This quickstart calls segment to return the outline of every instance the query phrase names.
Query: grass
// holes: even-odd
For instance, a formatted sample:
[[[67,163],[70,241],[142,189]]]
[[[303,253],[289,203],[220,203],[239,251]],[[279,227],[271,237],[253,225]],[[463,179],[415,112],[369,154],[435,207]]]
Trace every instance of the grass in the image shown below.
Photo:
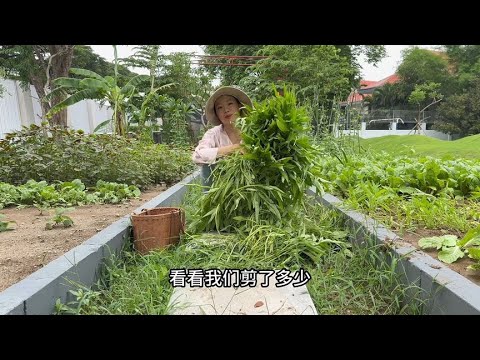
[[[388,262],[385,257],[381,255],[381,246],[370,244],[363,247],[354,246],[353,257],[332,253],[325,257],[317,269],[309,269],[313,279],[308,284],[309,292],[319,314],[373,315],[378,314],[422,314],[424,301],[419,300],[423,291],[415,285],[407,286],[399,282],[397,270],[397,261]]]
[[[391,135],[368,139],[360,139],[360,143],[365,149],[369,149],[375,151],[385,151],[394,155],[413,155],[424,156],[428,155],[440,158],[459,158],[480,159],[480,134],[452,141],[445,141],[421,135],[405,135],[407,136]]]
[[[381,256],[375,255],[377,250],[373,247],[351,249],[349,243],[344,241],[348,235],[338,217],[332,212],[320,206],[309,205],[300,216],[302,222],[288,227],[277,228],[260,224],[254,225],[248,233],[224,234],[213,233],[186,235],[178,246],[142,256],[130,251],[125,251],[122,258],[113,257],[95,290],[90,290],[78,284],[74,294],[77,300],[67,304],[57,304],[57,312],[62,313],[85,314],[168,314],[171,310],[168,305],[173,289],[169,282],[169,269],[251,269],[279,269],[284,267],[292,270],[305,269],[313,276],[307,286],[320,314],[415,314],[420,312],[419,302],[409,303],[405,301],[408,287],[401,284],[394,263],[392,267]],[[195,195],[200,189],[194,186],[187,194],[185,207],[188,213],[193,207]]]
[[[410,198],[399,195],[396,190],[389,187],[380,187],[375,184],[367,184],[363,183],[356,187],[349,187],[345,196],[345,205],[352,209],[359,210],[384,224],[394,231],[399,231],[401,235],[406,231],[415,231],[418,227],[430,229],[440,229],[463,232],[480,225],[480,202],[466,198],[455,198],[444,196],[437,197],[425,194],[418,194]]]

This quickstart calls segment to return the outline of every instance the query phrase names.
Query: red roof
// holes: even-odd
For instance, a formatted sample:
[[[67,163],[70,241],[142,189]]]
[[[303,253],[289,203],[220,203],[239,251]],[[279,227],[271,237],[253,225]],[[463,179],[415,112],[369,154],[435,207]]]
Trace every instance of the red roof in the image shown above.
[[[378,81],[363,80],[363,78],[360,82],[360,88],[368,88],[374,86],[377,82]]]
[[[362,80],[360,82],[360,90],[372,89],[375,88],[380,87],[386,84],[392,84],[397,82],[401,79],[396,73],[378,81]],[[371,96],[371,94],[360,94],[357,91],[350,93],[346,101],[348,103],[352,103],[359,102],[363,101],[365,97]]]
[[[395,74],[393,74],[377,82],[376,87],[382,86],[386,84],[393,84],[399,81],[400,79],[399,75]]]
[[[382,86],[386,84],[392,84],[397,82],[401,79],[400,78],[397,74],[393,74],[381,80],[377,81],[375,81],[361,80],[360,85],[360,89],[365,89],[374,88]]]
[[[365,97],[370,96],[371,96],[370,94],[362,95],[355,91],[356,92],[351,93],[348,97],[346,102],[349,103],[354,103],[363,101]]]

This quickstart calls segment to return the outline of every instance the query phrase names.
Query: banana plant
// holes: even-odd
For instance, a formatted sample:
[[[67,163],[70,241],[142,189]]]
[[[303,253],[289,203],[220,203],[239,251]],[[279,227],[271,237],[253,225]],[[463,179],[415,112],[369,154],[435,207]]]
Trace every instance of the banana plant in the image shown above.
[[[73,92],[69,97],[52,108],[47,114],[47,118],[51,118],[56,113],[69,106],[86,99],[107,100],[114,110],[114,117],[102,123],[95,129],[95,131],[113,121],[115,133],[122,136],[126,136],[127,123],[125,110],[129,100],[136,92],[136,86],[150,78],[146,75],[139,75],[132,78],[126,85],[121,88],[117,85],[117,81],[115,77],[107,76],[103,77],[92,71],[84,69],[75,68],[71,68],[69,72],[85,77],[82,79],[61,77],[54,80],[55,89],[47,96],[50,97],[59,92]]]
[[[127,105],[127,110],[135,121],[138,122],[139,126],[143,126],[147,120],[152,120],[155,116],[155,109],[162,106],[163,103],[166,103],[169,98],[168,96],[162,95],[157,93],[158,91],[163,90],[175,85],[175,83],[170,83],[161,86],[157,88],[151,90],[144,97],[139,109],[131,100],[135,97],[132,97]]]

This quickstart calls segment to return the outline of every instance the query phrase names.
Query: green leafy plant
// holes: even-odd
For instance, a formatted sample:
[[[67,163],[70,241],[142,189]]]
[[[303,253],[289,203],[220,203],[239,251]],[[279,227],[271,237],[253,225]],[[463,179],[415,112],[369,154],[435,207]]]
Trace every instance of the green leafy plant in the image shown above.
[[[458,245],[465,249],[468,254],[470,258],[479,261],[475,264],[469,265],[467,269],[474,270],[480,270],[480,226],[475,228],[468,231],[462,240],[459,241]]]
[[[139,197],[141,192],[137,187],[132,185],[128,186],[124,184],[112,183],[107,182],[100,180],[97,182],[95,195],[105,203],[117,203],[125,199],[136,197]]]
[[[57,226],[69,227],[73,226],[74,222],[73,221],[69,216],[63,214],[66,212],[74,210],[74,208],[56,208],[55,211],[55,216],[54,216],[47,222],[46,226],[46,230],[50,230]]]
[[[0,199],[6,199],[5,204],[21,206],[34,205],[40,212],[41,216],[45,210],[55,206],[81,206],[85,204],[108,203],[117,203],[126,199],[139,197],[141,193],[139,188],[133,185],[129,185],[99,180],[96,187],[87,189],[79,179],[76,179],[71,182],[60,182],[48,185],[46,181],[37,182],[34,180],[30,180],[25,184],[16,187],[12,185],[6,184],[0,185]],[[9,196],[12,194],[16,196]]]
[[[5,183],[0,183],[0,209],[4,208],[3,207],[17,203],[19,199],[19,194],[16,187],[13,185]]]
[[[463,257],[466,252],[470,257],[476,260],[480,260],[480,225],[477,228],[469,230],[461,240],[457,240],[457,236],[453,235],[446,235],[438,237],[428,237],[420,239],[418,243],[422,249],[432,248],[441,249],[441,250],[438,254],[438,258],[445,263],[452,263]],[[468,266],[472,269],[478,269],[478,264]]]
[[[467,249],[468,253],[468,256],[473,259],[478,261],[477,263],[470,265],[467,267],[468,269],[477,271],[480,270],[480,248],[476,247],[477,248],[471,248]]]
[[[347,162],[330,156],[319,157],[319,171],[329,183],[324,184],[327,191],[344,198],[346,204],[356,209],[360,209],[389,226],[394,230],[413,230],[417,227],[451,230],[462,232],[479,225],[480,204],[477,200],[477,190],[480,184],[480,169],[478,160],[458,159],[454,160],[429,157],[416,157],[396,156],[382,152],[374,153],[350,154]]]
[[[288,221],[295,216],[299,208],[304,202],[304,193],[307,188],[313,185],[320,191],[324,190],[315,166],[318,152],[310,140],[310,120],[305,109],[296,105],[295,94],[285,88],[283,96],[276,91],[273,97],[261,103],[256,103],[253,108],[247,108],[248,115],[237,120],[240,125],[245,155],[235,154],[219,162],[212,174],[214,183],[211,188],[200,201],[198,220],[193,224],[201,229],[212,230],[210,229],[224,230],[233,225],[252,219],[257,223],[264,222],[277,225]]]
[[[442,236],[421,238],[418,243],[421,248],[424,249],[432,248],[441,249],[438,255],[439,260],[449,264],[456,261],[464,256],[464,252],[462,251],[461,247],[457,245],[457,236],[453,235],[446,235]]]
[[[169,183],[180,180],[193,170],[194,166],[191,160],[191,150],[143,143],[137,140],[101,134],[86,134],[81,131],[72,131],[46,125],[38,126],[32,125],[21,130],[6,135],[4,140],[0,140],[0,194],[0,208],[16,201],[19,194],[10,189],[7,196],[6,187],[1,182],[16,185],[24,184],[30,179],[52,183],[59,181],[70,182],[74,179],[78,179],[87,187],[95,186],[98,180],[131,184],[141,187],[154,183],[165,182]],[[65,192],[79,189],[76,185],[70,184]],[[82,202],[87,201],[78,197],[77,201]],[[73,192],[66,197],[71,195],[74,201],[75,197]]]
[[[394,257],[385,258],[379,251],[371,246],[353,247],[345,240],[349,233],[338,229],[343,226],[341,218],[334,212],[307,202],[305,209],[300,209],[295,223],[290,227],[276,227],[269,224],[255,224],[244,232],[232,233],[221,233],[185,234],[178,246],[153,252],[147,256],[140,256],[137,252],[125,251],[121,255],[115,254],[107,260],[104,274],[90,290],[78,283],[74,294],[76,300],[65,304],[57,302],[57,313],[88,314],[170,314],[176,304],[168,274],[170,269],[186,268],[191,269],[277,269],[282,267],[307,270],[313,278],[307,285],[318,312],[322,314],[409,314],[421,312],[421,297],[416,295],[417,286],[410,284],[406,286],[401,282]],[[188,189],[184,204],[189,219],[195,209],[197,196],[201,196],[201,187],[193,186]]]
[[[165,113],[164,124],[162,128],[166,143],[181,146],[185,146],[190,144],[190,139],[187,130],[188,125],[187,120],[193,115],[194,111],[191,105],[184,102],[178,99],[168,99],[165,104]]]
[[[72,290],[68,291],[75,297],[75,300],[64,304],[58,298],[55,305],[55,310],[57,314],[69,314],[80,315],[84,313],[83,310],[84,308],[88,308],[92,311],[98,311],[98,309],[95,305],[91,305],[94,301],[100,294],[100,292],[91,290],[84,287],[77,283],[73,283],[79,288],[76,290]]]
[[[42,204],[34,204],[34,205],[39,211],[39,216],[43,216],[44,214],[44,212],[48,212],[48,209],[50,209],[50,207],[47,203],[46,205]]]
[[[0,232],[8,231],[10,230],[14,230],[14,229],[10,227],[9,228],[10,224],[17,223],[14,221],[3,221],[4,218],[5,220],[5,216],[4,214],[0,214]]]

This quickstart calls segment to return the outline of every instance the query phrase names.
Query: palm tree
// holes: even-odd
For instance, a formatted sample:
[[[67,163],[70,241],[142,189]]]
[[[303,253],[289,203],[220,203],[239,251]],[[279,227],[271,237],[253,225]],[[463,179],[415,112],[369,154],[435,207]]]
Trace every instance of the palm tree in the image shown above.
[[[381,87],[376,89],[375,90],[372,96],[371,105],[377,108],[383,108],[392,109],[396,105],[397,105],[400,99],[401,98],[397,87],[393,84],[386,84]]]

